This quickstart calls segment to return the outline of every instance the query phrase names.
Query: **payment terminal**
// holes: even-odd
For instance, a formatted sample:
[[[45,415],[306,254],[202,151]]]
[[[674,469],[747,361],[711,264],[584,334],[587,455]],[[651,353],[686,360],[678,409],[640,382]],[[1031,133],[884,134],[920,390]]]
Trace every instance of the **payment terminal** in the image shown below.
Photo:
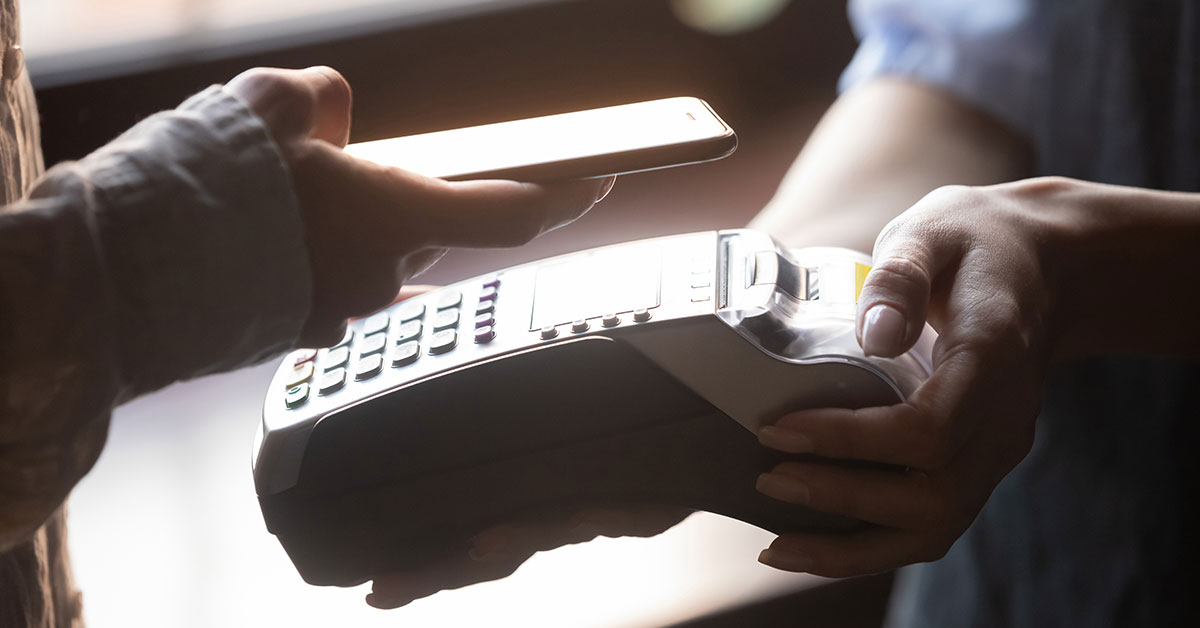
[[[793,409],[896,404],[928,377],[934,333],[928,326],[914,349],[894,360],[864,356],[854,337],[855,302],[869,266],[868,256],[837,248],[783,249],[767,235],[748,229],[664,237],[609,246],[524,264],[441,288],[353,323],[340,345],[287,355],[269,387],[254,456],[254,482],[268,529],[279,539],[306,582],[321,585],[355,586],[375,575],[414,567],[448,551],[466,551],[466,539],[495,524],[584,507],[661,504],[720,513],[778,533],[797,530],[840,531],[863,524],[764,497],[754,489],[756,477],[786,456],[758,445],[754,430]]]

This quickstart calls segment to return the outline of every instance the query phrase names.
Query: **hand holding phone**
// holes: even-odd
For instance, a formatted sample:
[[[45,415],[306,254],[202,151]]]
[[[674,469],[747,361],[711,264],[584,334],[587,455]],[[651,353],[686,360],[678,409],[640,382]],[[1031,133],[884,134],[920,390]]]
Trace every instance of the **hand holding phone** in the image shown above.
[[[589,178],[630,173],[720,159],[733,153],[737,145],[736,134],[704,100],[691,97],[678,97],[353,144],[345,150],[355,156],[428,176],[452,180],[485,179],[510,179],[524,181],[545,181]]]

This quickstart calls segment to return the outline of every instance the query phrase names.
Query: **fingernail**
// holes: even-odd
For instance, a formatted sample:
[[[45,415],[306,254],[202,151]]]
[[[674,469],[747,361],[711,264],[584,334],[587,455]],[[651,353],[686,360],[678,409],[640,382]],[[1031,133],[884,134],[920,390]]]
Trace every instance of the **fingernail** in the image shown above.
[[[810,497],[809,487],[803,482],[795,477],[774,473],[764,473],[758,476],[756,483],[756,489],[767,496],[787,502],[798,504],[808,504]]]
[[[793,551],[785,551],[772,548],[768,548],[759,553],[758,562],[780,569],[790,571],[805,572],[811,570],[813,563],[812,559],[808,556],[802,553]]]
[[[900,353],[906,327],[904,316],[896,309],[887,305],[880,304],[873,307],[866,313],[862,337],[862,347],[865,354],[869,356],[894,357]]]
[[[610,177],[607,182],[602,188],[600,193],[596,201],[598,203],[604,200],[609,194],[615,185],[616,177]]]
[[[759,442],[765,446],[791,453],[813,453],[813,441],[807,436],[793,430],[772,426],[763,426],[758,432]]]

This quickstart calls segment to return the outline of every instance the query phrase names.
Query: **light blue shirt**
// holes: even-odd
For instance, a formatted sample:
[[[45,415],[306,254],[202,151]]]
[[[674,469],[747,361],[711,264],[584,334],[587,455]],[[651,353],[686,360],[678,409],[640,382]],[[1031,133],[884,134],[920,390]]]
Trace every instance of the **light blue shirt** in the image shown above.
[[[1044,18],[1036,0],[980,0],[969,2],[957,0],[849,0],[849,13],[854,32],[862,43],[842,76],[839,87],[843,91],[878,75],[904,76],[945,89],[960,98],[996,116],[1017,130],[1033,135],[1035,89],[1044,80],[1046,55],[1038,29]]]

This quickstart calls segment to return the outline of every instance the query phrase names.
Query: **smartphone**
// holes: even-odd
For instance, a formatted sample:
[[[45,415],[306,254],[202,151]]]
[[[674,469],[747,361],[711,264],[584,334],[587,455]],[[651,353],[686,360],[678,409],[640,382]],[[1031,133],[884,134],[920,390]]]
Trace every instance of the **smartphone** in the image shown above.
[[[704,100],[692,97],[677,97],[353,144],[346,147],[348,154],[429,176],[451,180],[504,179],[535,182],[587,178],[630,173],[715,160],[733,153],[737,145],[736,134]]]

